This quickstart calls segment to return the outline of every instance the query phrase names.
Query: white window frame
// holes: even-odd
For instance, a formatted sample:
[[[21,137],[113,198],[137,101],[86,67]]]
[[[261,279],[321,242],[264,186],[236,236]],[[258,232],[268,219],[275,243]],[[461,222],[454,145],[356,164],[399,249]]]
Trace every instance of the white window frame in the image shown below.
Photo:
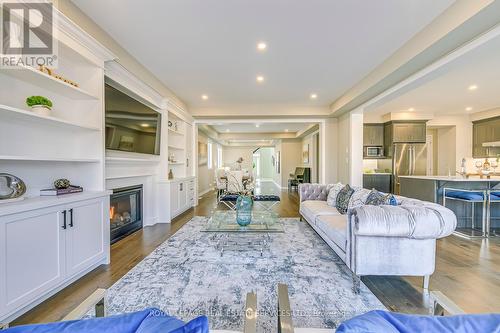
[[[213,145],[211,141],[208,141],[207,146],[207,152],[208,158],[207,165],[208,169],[212,169],[213,167]]]

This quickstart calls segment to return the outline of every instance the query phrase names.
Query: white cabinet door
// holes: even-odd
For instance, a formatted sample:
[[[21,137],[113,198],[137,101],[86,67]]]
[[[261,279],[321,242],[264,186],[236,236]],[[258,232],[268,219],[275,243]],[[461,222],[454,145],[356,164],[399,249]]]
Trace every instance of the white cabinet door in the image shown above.
[[[179,195],[179,206],[181,211],[183,211],[186,209],[187,205],[187,190],[186,185],[188,184],[184,181],[183,181],[181,182],[180,182],[178,187]]]
[[[190,179],[188,183],[187,200],[187,204],[189,208],[194,206],[194,195],[195,191],[194,189],[195,185],[195,181],[193,178],[191,181]]]
[[[66,240],[67,270],[68,276],[79,273],[100,260],[105,256],[104,245],[104,238],[103,221],[106,215],[104,211],[104,201],[101,199],[95,199],[72,204],[68,209],[68,223]],[[109,228],[109,225],[104,225]]]
[[[0,317],[4,316],[10,312],[28,304],[53,288],[63,281],[65,277],[65,247],[64,243],[66,231],[63,227],[62,211],[64,211],[64,207],[53,207],[0,218]]]
[[[179,182],[172,182],[170,185],[170,197],[171,211],[170,216],[173,217],[177,215],[180,209],[179,202]]]

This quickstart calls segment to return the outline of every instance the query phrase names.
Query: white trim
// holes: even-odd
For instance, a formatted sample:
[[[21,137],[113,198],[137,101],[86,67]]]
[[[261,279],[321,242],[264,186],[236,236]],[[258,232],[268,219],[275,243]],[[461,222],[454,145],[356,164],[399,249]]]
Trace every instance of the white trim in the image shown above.
[[[92,53],[104,61],[111,61],[119,58],[94,38],[81,28],[74,22],[66,16],[56,8],[54,6],[53,11],[59,30],[75,41],[84,46]]]
[[[164,97],[154,89],[140,79],[129,71],[126,68],[116,61],[110,61],[105,64],[105,82],[113,86],[113,87],[132,95],[136,99],[158,111],[166,109],[168,104],[168,99]]]
[[[193,118],[188,112],[171,100],[168,100],[166,105],[165,106],[168,110],[170,112],[177,116],[179,118],[190,124],[194,124],[194,120]]]

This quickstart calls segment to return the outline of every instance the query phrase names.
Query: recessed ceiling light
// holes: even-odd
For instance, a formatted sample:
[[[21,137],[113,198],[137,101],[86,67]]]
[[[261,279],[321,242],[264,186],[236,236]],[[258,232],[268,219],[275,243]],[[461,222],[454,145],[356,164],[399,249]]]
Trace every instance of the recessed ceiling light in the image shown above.
[[[256,77],[257,82],[261,82],[260,83],[264,81],[264,77],[260,75]]]
[[[465,110],[467,111],[471,111],[474,109],[471,107],[466,107]]]
[[[316,93],[312,93],[310,96],[311,99],[317,99],[317,97],[318,97]]]
[[[409,107],[408,111],[412,112],[416,110],[414,108],[410,108]]]
[[[202,95],[201,97],[203,100],[207,100],[208,99],[208,95],[204,95],[206,94]]]
[[[149,124],[145,123],[140,124],[141,127],[146,127],[144,128],[149,127]]]
[[[478,89],[478,86],[474,84],[472,85],[471,85],[467,88],[471,91],[473,91]]]
[[[266,50],[267,46],[268,45],[264,42],[260,42],[257,44],[257,48],[259,51],[263,51]]]
[[[261,126],[258,124],[256,124],[255,127],[258,128]]]

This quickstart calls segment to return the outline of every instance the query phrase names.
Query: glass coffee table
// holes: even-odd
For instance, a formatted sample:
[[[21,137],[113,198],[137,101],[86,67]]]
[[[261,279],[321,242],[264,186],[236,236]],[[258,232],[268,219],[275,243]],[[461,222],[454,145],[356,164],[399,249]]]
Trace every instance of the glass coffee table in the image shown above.
[[[212,216],[202,231],[215,234],[210,238],[214,243],[215,248],[220,252],[221,257],[225,250],[231,249],[242,250],[255,249],[259,251],[261,256],[263,256],[264,250],[268,248],[272,240],[271,233],[284,233],[284,229],[283,225],[280,221],[277,213],[269,211],[264,211],[258,210],[252,211],[252,222],[247,226],[243,227],[238,225],[236,221],[236,211],[227,211],[217,210]]]

